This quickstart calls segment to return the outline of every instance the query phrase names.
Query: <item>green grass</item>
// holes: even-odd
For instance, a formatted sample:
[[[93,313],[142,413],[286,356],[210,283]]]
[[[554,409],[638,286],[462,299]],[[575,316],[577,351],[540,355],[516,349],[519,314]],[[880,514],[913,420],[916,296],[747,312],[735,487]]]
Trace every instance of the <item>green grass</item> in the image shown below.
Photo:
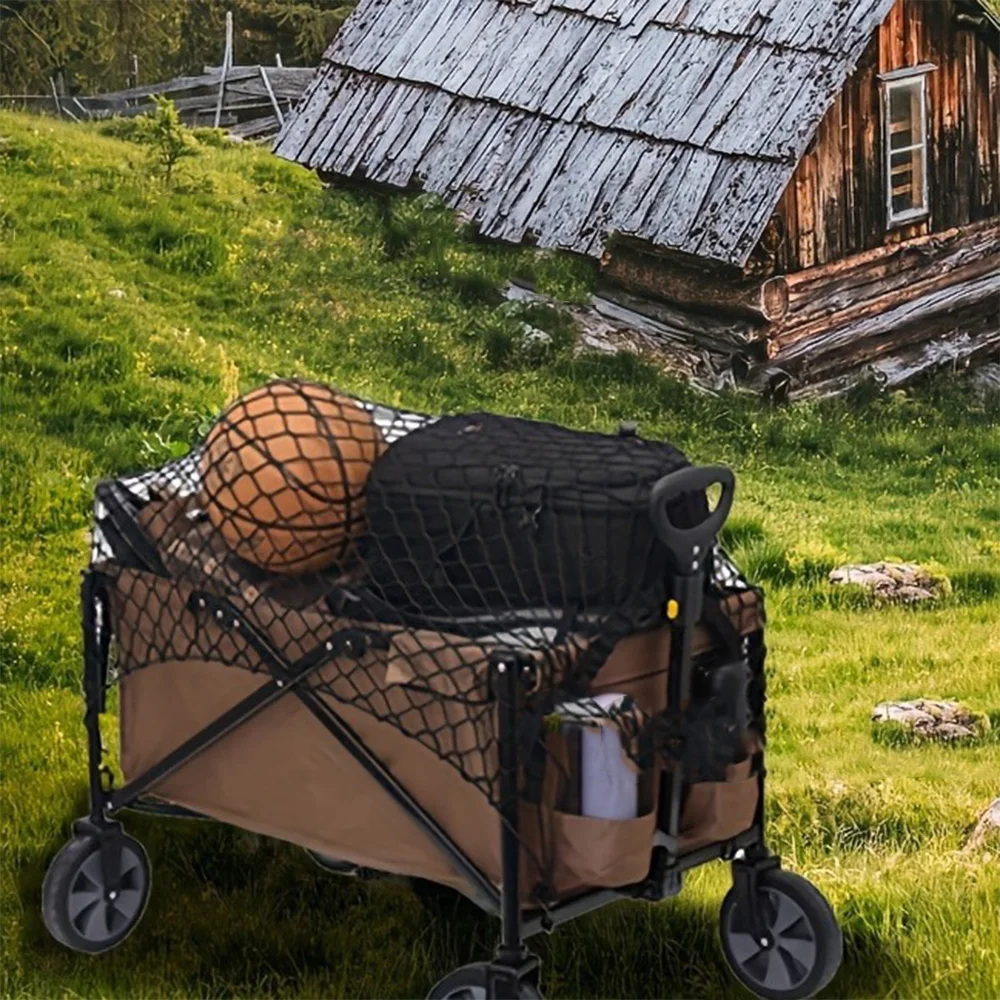
[[[997,719],[1000,711],[1000,437],[997,416],[946,382],[883,399],[774,410],[745,399],[700,397],[631,357],[574,359],[564,318],[542,309],[521,315],[497,308],[499,283],[514,272],[528,274],[556,295],[578,299],[593,281],[589,268],[568,258],[490,247],[456,237],[446,215],[418,198],[392,201],[322,188],[313,176],[255,149],[205,147],[169,190],[148,176],[142,149],[88,128],[0,114],[0,270],[2,529],[0,540],[0,661],[3,673],[0,851],[0,993],[4,996],[422,996],[436,976],[489,951],[496,927],[461,906],[426,909],[406,886],[353,884],[322,874],[295,848],[208,824],[128,818],[153,859],[155,887],[144,923],[120,950],[96,959],[73,955],[47,939],[38,914],[41,874],[85,803],[77,584],[86,559],[90,496],[98,477],[152,466],[187,449],[227,399],[273,375],[308,375],[385,402],[438,411],[484,407],[603,429],[637,418],[645,435],[669,437],[697,459],[729,461],[740,477],[737,507],[726,534],[735,557],[768,588],[770,665],[769,834],[789,866],[815,880],[834,903],[846,934],[845,964],[829,996],[990,998],[1000,995],[997,915],[1000,851],[959,852],[978,812],[999,792],[1000,741],[950,748],[872,740],[868,714],[877,701],[898,696],[956,697]],[[541,943],[548,996],[741,997],[724,969],[713,929],[728,873],[718,866],[695,872],[681,898],[655,907],[624,903],[575,922]],[[838,562],[895,557],[931,563],[951,580],[952,594],[931,610],[876,609],[858,593],[832,591],[825,575]],[[555,334],[546,354],[524,354],[516,334],[524,319]]]

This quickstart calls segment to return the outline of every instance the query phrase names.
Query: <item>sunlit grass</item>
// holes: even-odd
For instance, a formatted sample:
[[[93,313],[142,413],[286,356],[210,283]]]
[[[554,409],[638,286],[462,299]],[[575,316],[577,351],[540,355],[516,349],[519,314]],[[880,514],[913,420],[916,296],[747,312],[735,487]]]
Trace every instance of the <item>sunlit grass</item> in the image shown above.
[[[383,401],[433,411],[484,407],[610,430],[622,419],[639,419],[642,434],[672,439],[699,460],[730,461],[738,472],[738,503],[726,538],[738,561],[768,588],[770,665],[769,830],[775,847],[831,897],[845,930],[848,953],[830,996],[987,998],[1000,995],[999,854],[960,852],[978,811],[1000,792],[1000,740],[967,747],[899,746],[872,741],[868,714],[878,700],[921,695],[959,698],[981,712],[1000,712],[1000,439],[996,415],[947,384],[874,402],[771,410],[750,400],[701,398],[631,358],[576,359],[561,338],[565,319],[544,313],[510,317],[497,309],[499,283],[513,273],[529,274],[555,295],[580,298],[592,276],[580,262],[457,240],[448,219],[430,205],[324,190],[312,175],[249,148],[208,149],[184,165],[172,190],[148,177],[140,148],[80,127],[0,114],[0,475],[0,665],[3,671],[0,828],[0,993],[4,996],[419,996],[450,967],[489,954],[495,926],[460,906],[427,909],[405,886],[363,886],[322,874],[298,849],[208,824],[129,817],[127,826],[148,846],[154,869],[153,901],[141,927],[120,950],[95,960],[72,955],[46,938],[38,912],[41,874],[85,802],[77,579],[86,560],[90,497],[97,478],[160,463],[188,448],[227,399],[273,375],[307,375]],[[694,873],[682,897],[657,907],[625,903],[569,925],[541,945],[548,996],[739,996],[713,940],[727,873],[719,866]],[[934,610],[877,609],[859,593],[831,589],[825,577],[840,562],[894,557],[931,563],[951,581],[952,593]],[[551,328],[555,349],[535,358],[516,349],[520,322]]]

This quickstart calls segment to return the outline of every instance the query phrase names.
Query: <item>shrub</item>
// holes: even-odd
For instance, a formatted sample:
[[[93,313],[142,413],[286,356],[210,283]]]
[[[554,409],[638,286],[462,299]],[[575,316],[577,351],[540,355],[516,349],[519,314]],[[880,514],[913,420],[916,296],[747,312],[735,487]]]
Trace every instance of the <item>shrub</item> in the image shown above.
[[[166,182],[170,183],[176,166],[182,159],[197,155],[198,141],[194,133],[183,125],[176,108],[171,100],[154,95],[155,109],[150,113],[130,118],[114,117],[99,127],[99,133],[150,147],[155,168],[162,173]],[[201,133],[216,132],[204,128]],[[210,144],[218,144],[213,139]]]

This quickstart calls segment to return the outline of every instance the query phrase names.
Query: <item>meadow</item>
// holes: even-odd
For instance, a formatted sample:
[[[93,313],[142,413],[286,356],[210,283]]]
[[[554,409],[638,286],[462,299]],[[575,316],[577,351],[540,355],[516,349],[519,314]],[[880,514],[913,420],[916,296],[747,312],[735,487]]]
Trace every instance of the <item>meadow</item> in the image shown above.
[[[580,299],[594,280],[589,268],[570,258],[486,245],[457,232],[449,215],[419,196],[393,199],[334,189],[264,151],[205,139],[169,185],[151,173],[146,150],[96,128],[0,113],[0,296],[2,520],[0,539],[0,663],[3,675],[0,762],[0,991],[2,997],[417,997],[451,967],[489,954],[497,927],[459,902],[424,903],[406,884],[368,884],[324,874],[297,848],[209,824],[128,815],[125,825],[150,851],[155,885],[145,919],[123,947],[98,959],[74,955],[48,939],[40,921],[39,892],[44,869],[86,804],[78,582],[85,561],[92,490],[99,478],[154,466],[189,449],[227,400],[275,375],[305,375],[384,402],[437,413],[484,408],[605,430],[635,419],[643,435],[670,439],[698,460],[731,463],[739,490],[726,541],[738,563],[767,590],[769,621],[769,835],[788,866],[817,882],[834,904],[845,933],[845,960],[829,997],[1000,997],[1000,844],[961,851],[978,814],[1000,790],[1000,411],[947,377],[904,393],[777,409],[740,396],[700,396],[632,356],[576,356],[571,325],[557,309],[502,306],[501,286],[516,273],[557,298]],[[739,997],[716,943],[716,918],[729,873],[720,865],[695,872],[679,899],[656,906],[624,902],[573,923],[538,943],[549,997]],[[992,717],[994,737],[973,746],[917,746],[873,739],[869,715],[878,700],[919,696],[954,697]],[[930,609],[885,608],[825,582],[836,564],[883,558],[921,561],[947,576],[951,591]],[[548,345],[525,349],[519,338],[523,321],[552,332]]]

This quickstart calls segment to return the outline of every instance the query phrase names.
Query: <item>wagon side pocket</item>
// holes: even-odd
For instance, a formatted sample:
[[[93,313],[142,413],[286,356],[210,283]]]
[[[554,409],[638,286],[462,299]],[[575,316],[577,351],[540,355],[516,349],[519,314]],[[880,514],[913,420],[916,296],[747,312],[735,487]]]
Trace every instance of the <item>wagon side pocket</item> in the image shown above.
[[[696,783],[688,786],[681,817],[680,834],[680,847],[682,852],[691,851],[711,843],[723,842],[746,831],[752,826],[758,802],[759,786],[757,777],[751,774],[750,760],[728,767],[725,781]]]
[[[652,770],[638,770],[621,749],[621,774],[630,785],[625,796],[618,794],[619,804],[627,803],[629,807],[609,810],[605,815],[586,815],[591,806],[582,785],[580,730],[565,726],[546,735],[546,757],[545,778],[538,801],[523,801],[521,834],[524,845],[525,898],[542,895],[556,900],[590,888],[616,888],[639,882],[648,875],[656,822],[658,775]],[[615,799],[617,790],[608,787],[607,799]],[[618,740],[618,733],[610,726],[607,736]]]

